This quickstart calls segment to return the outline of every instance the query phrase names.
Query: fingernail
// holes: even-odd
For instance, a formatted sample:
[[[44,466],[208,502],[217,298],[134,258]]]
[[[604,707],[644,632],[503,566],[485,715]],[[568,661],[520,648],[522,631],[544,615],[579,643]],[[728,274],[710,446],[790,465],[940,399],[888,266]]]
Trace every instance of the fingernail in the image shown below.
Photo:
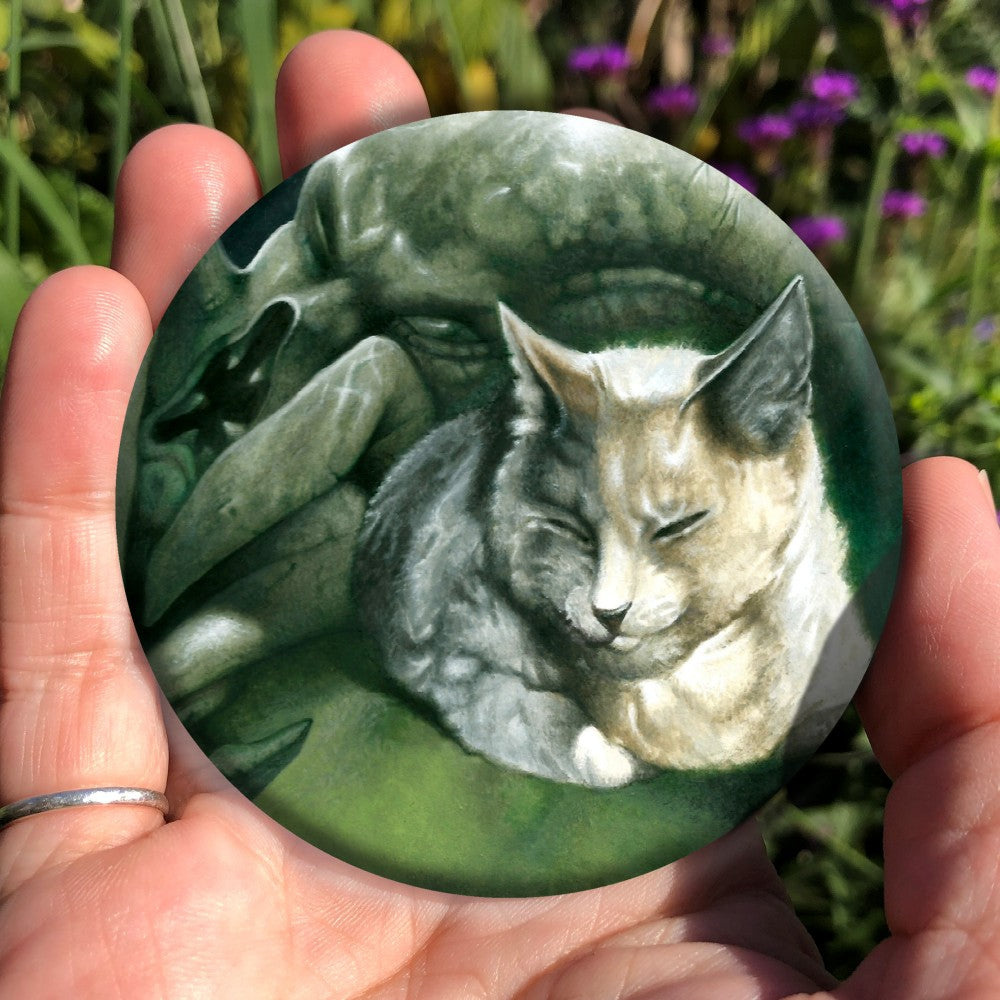
[[[980,484],[987,498],[994,507],[996,509],[995,501],[987,472],[981,468],[978,473]]]
[[[998,522],[1000,524],[1000,511],[997,510],[996,503],[992,490],[989,478],[985,470],[979,470],[978,476],[980,484],[993,510],[997,512]]]

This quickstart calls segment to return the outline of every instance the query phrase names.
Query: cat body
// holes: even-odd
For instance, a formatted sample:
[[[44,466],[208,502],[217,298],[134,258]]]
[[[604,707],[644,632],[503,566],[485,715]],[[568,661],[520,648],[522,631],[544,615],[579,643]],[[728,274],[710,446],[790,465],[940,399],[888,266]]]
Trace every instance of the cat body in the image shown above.
[[[820,738],[842,709],[873,649],[843,578],[847,541],[825,498],[822,465],[809,415],[812,333],[802,283],[798,278],[732,347],[714,356],[679,347],[619,348],[583,355],[540,335],[502,305],[499,312],[515,372],[512,393],[490,407],[458,417],[425,436],[390,472],[368,508],[355,561],[355,590],[363,616],[382,648],[387,669],[405,688],[431,704],[462,745],[500,763],[538,776],[597,787],[616,787],[663,768],[725,767],[748,763]]]

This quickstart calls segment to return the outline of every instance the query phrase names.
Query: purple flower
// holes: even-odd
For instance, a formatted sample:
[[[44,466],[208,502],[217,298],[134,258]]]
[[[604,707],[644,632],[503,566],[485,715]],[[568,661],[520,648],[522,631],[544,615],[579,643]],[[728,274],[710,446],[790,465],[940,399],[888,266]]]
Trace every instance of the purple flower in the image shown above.
[[[844,108],[858,97],[860,90],[857,78],[851,73],[832,70],[825,70],[810,76],[806,82],[805,90],[807,94],[819,101],[837,108]]]
[[[597,77],[606,77],[626,71],[631,64],[631,59],[625,47],[614,42],[574,49],[570,54],[567,63],[569,68],[588,76]]]
[[[758,191],[758,185],[756,179],[748,170],[738,163],[712,163],[711,165],[717,170],[741,186],[751,194],[756,195]]]
[[[889,190],[884,197],[882,205],[882,215],[886,218],[908,219],[922,216],[926,210],[926,200],[920,195],[913,192],[898,190]]]
[[[791,138],[794,134],[795,129],[793,124],[787,116],[770,113],[758,117],[744,120],[738,127],[738,134],[740,138],[753,148],[763,148],[777,145]]]
[[[981,343],[989,343],[994,337],[997,332],[998,327],[996,317],[991,315],[985,317],[975,324],[972,331],[975,339]]]
[[[788,226],[811,250],[815,251],[845,239],[847,235],[847,227],[844,221],[836,216],[807,216],[791,219]]]
[[[690,117],[698,109],[699,97],[695,88],[688,84],[675,84],[656,88],[649,93],[646,100],[647,107],[650,111],[664,116],[671,119],[681,119]]]
[[[724,35],[706,35],[701,39],[700,46],[701,51],[704,55],[712,57],[724,57],[730,55],[734,49],[734,41],[730,36]]]
[[[976,66],[969,69],[966,74],[966,83],[973,89],[980,91],[984,96],[992,97],[996,91],[998,83],[998,71],[990,66]]]
[[[948,147],[948,142],[944,136],[937,132],[929,131],[927,132],[905,132],[900,135],[899,140],[901,148],[909,155],[913,157],[926,157],[938,160],[946,154]]]
[[[806,99],[795,102],[789,109],[789,116],[796,127],[803,131],[815,131],[834,127],[842,122],[845,117],[844,111],[838,106],[817,99]]]
[[[922,23],[926,18],[926,10],[929,0],[875,0],[878,4],[890,12],[894,19],[904,27],[913,28]]]

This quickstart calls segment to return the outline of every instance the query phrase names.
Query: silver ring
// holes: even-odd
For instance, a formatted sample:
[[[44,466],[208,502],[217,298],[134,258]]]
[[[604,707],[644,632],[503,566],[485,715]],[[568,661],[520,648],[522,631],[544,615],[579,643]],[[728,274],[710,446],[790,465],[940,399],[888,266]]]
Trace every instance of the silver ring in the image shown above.
[[[149,789],[135,787],[107,786],[58,792],[21,799],[0,808],[0,830],[12,823],[26,817],[54,810],[86,805],[102,805],[129,804],[149,806],[158,809],[165,814],[169,808],[168,801],[162,793]]]

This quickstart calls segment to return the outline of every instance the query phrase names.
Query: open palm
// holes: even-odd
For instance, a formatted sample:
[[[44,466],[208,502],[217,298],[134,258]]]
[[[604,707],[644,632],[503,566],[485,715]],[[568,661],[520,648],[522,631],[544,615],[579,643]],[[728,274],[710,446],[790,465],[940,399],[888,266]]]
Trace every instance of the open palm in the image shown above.
[[[162,702],[131,625],[116,562],[114,492],[117,446],[127,400],[152,329],[185,274],[223,229],[258,198],[258,183],[246,155],[220,133],[181,125],[155,134],[136,147],[120,180],[114,271],[88,267],[57,274],[32,297],[19,323],[2,404],[2,532],[0,536],[0,803],[50,791],[108,784],[165,788],[172,807],[166,822],[154,809],[132,806],[77,809],[30,817],[0,834],[0,997],[234,997],[763,998],[831,991],[831,996],[912,998],[996,996],[1000,976],[1000,531],[971,466],[939,459],[907,469],[903,574],[889,624],[859,701],[874,747],[895,782],[886,813],[886,909],[893,936],[838,988],[795,918],[752,823],[676,864],[627,883],[568,896],[526,900],[474,900],[402,887],[334,860],[287,833],[232,789],[202,756]],[[332,33],[313,37],[291,54],[278,81],[279,134],[286,173],[366,133],[428,114],[413,73],[394,52],[365,35]]]

